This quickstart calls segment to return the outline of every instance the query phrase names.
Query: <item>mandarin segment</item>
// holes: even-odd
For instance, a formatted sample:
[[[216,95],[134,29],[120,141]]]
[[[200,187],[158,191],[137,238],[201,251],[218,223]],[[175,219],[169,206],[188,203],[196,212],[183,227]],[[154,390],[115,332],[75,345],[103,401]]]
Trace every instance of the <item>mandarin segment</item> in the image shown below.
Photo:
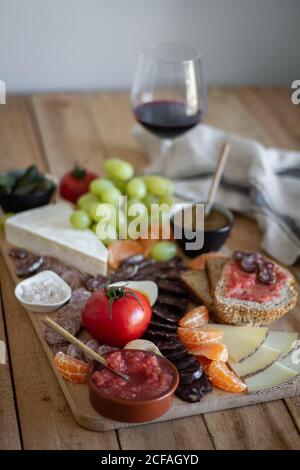
[[[188,312],[181,318],[179,322],[179,326],[185,328],[190,328],[201,327],[207,324],[209,319],[208,310],[205,306],[199,306],[194,308]]]
[[[223,390],[230,392],[239,393],[243,392],[246,388],[246,384],[235,375],[228,367],[224,362],[218,361],[213,361],[206,367],[206,372],[209,378],[213,384]]]
[[[180,339],[188,349],[200,345],[219,342],[222,339],[223,333],[220,329],[215,329],[208,325],[201,328],[194,328],[192,329],[179,327],[177,331]]]
[[[215,360],[223,362],[227,362],[228,360],[228,352],[227,348],[224,344],[220,343],[208,343],[210,344],[205,344],[198,346],[189,349],[189,353],[198,356],[204,356],[209,359],[211,360]]]
[[[54,363],[59,372],[64,379],[77,384],[86,382],[87,373],[89,368],[88,364],[84,362],[74,358],[60,351],[56,355],[54,359]]]

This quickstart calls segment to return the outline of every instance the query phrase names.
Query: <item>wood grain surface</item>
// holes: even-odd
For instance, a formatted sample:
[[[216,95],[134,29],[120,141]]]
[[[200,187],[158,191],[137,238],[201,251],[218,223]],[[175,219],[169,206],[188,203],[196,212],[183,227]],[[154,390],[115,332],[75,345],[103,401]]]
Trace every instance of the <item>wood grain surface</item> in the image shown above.
[[[3,311],[11,360],[9,373],[11,386],[6,388],[4,409],[13,402],[20,427],[14,427],[10,439],[0,438],[0,448],[7,446],[17,448],[21,446],[26,449],[68,449],[77,448],[108,449],[112,448],[139,449],[299,449],[300,409],[299,398],[295,398],[191,417],[178,420],[101,433],[90,432],[77,425],[72,416],[24,309],[16,301],[13,294],[13,285],[2,260],[0,274]],[[128,93],[97,93],[84,95],[55,95],[9,98],[6,106],[0,106],[0,169],[23,167],[35,161],[41,169],[49,170],[59,176],[76,160],[90,159],[90,167],[100,172],[105,158],[115,155],[126,158],[139,167],[144,166],[148,159],[138,146],[130,132],[133,122]],[[205,122],[244,136],[257,139],[268,145],[294,149],[300,149],[299,108],[291,103],[288,91],[278,87],[221,88],[215,86],[209,90],[208,102],[209,109]],[[260,235],[255,223],[244,217],[238,217],[229,242],[230,248],[252,249],[259,246]]]

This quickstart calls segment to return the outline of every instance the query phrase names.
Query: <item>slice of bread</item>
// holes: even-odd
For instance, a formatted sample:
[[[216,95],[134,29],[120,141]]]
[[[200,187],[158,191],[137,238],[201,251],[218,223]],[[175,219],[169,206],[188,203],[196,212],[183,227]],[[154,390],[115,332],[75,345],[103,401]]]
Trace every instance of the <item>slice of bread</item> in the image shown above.
[[[228,261],[221,266],[220,260],[212,260],[208,266],[209,277],[213,294],[212,315],[217,322],[228,324],[240,325],[263,326],[268,325],[279,318],[284,315],[295,306],[297,299],[296,281],[290,272],[283,268],[277,265],[286,274],[287,278],[286,282],[281,291],[280,296],[272,300],[261,303],[253,301],[236,299],[234,298],[226,297],[225,293],[226,279],[226,268],[228,265]]]
[[[212,302],[212,297],[210,293],[210,288],[206,270],[187,270],[180,275],[181,280],[186,287],[189,291],[193,299],[197,303],[203,303],[208,309]]]
[[[225,264],[228,260],[228,258],[224,257],[218,257],[220,258],[211,259],[207,261],[206,268],[207,270],[210,287],[210,291],[212,296],[213,296],[218,282],[221,276],[222,270]]]

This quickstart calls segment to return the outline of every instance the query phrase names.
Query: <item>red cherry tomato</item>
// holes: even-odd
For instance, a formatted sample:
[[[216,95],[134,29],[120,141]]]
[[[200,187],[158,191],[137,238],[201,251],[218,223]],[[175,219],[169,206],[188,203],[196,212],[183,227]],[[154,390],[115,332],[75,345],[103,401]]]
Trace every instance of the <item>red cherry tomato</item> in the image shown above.
[[[61,196],[65,199],[74,203],[76,203],[77,199],[82,195],[89,191],[89,187],[90,183],[93,179],[98,178],[96,174],[79,166],[76,164],[71,172],[66,173],[61,179],[59,187]]]
[[[151,307],[147,298],[140,292],[122,287],[110,287],[112,288],[101,289],[94,293],[86,302],[82,315],[83,324],[87,331],[95,338],[102,343],[120,348],[126,345],[129,341],[140,338],[145,332],[151,320]]]

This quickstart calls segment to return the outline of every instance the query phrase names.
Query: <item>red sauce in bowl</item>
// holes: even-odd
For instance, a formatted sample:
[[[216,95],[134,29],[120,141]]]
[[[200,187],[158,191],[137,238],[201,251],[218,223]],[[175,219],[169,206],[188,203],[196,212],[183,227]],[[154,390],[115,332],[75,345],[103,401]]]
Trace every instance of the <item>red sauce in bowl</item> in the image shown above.
[[[128,350],[115,351],[106,355],[108,366],[117,371],[123,372],[129,376],[129,380],[125,380],[104,368],[97,370],[92,374],[91,378],[96,387],[102,392],[110,396],[117,398],[136,401],[141,401],[155,399],[165,394],[170,388],[174,382],[174,373],[165,359],[151,353],[137,350],[136,351]]]
[[[285,272],[279,267],[275,265],[276,282],[270,285],[262,284],[259,280],[256,273],[248,273],[242,270],[238,262],[231,262],[226,269],[227,269],[226,297],[233,298],[241,300],[250,301],[261,303],[271,301],[275,298],[279,297],[286,282],[287,276]]]

